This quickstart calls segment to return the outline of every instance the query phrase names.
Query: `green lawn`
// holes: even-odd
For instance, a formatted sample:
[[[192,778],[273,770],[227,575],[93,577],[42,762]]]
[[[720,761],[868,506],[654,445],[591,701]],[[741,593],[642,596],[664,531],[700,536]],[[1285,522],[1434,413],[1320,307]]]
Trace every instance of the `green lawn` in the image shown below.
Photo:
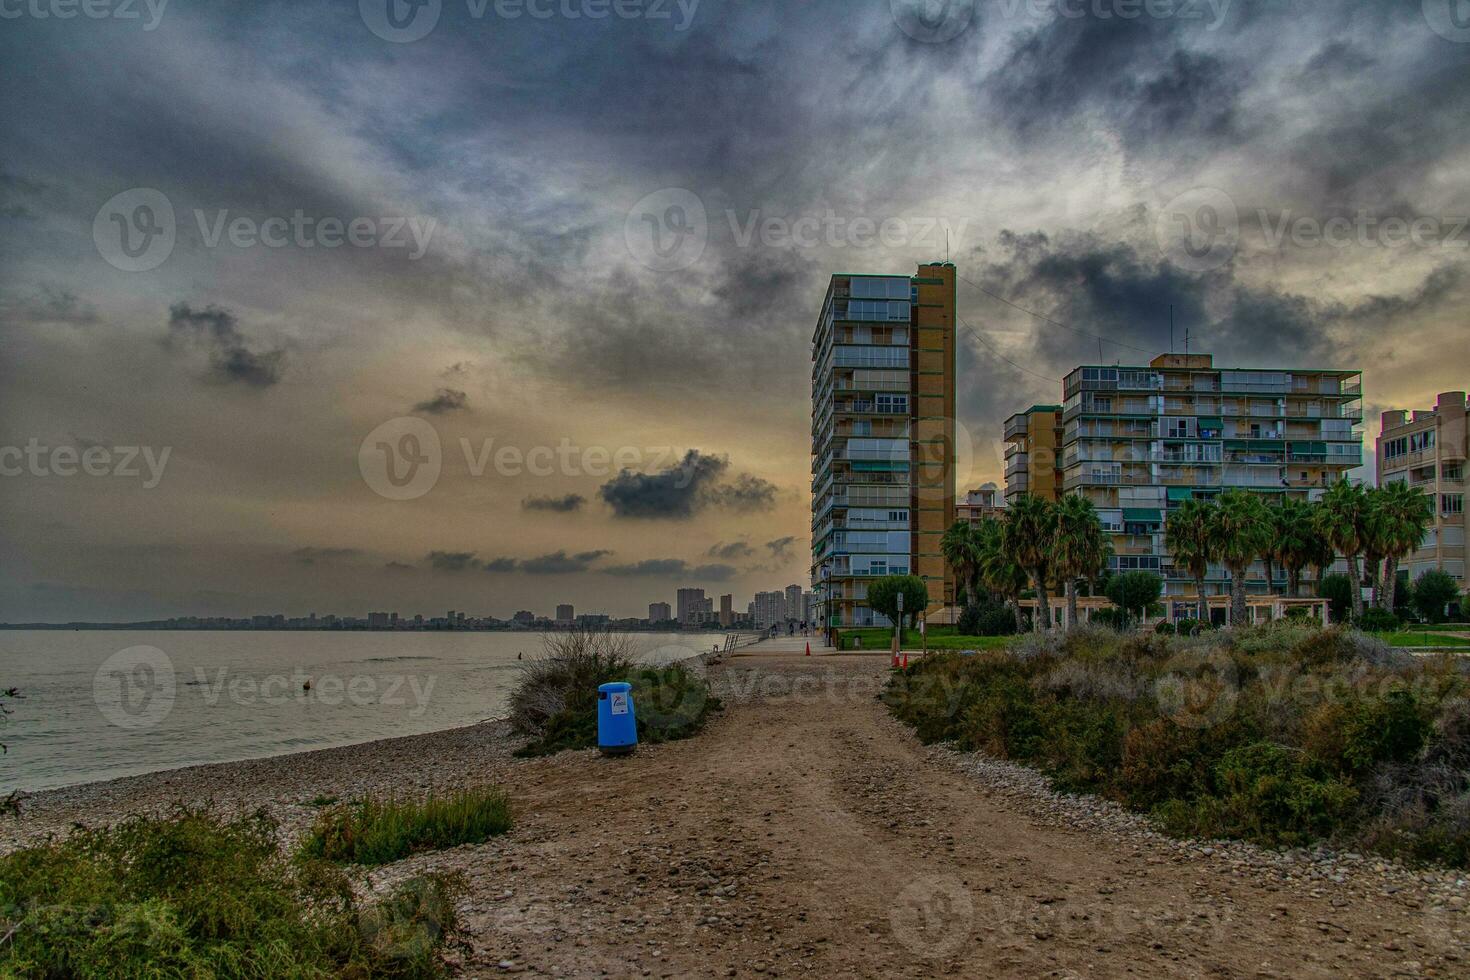
[[[1470,639],[1445,635],[1431,631],[1426,631],[1420,628],[1388,634],[1376,634],[1394,647],[1420,647],[1431,646],[1453,648],[1470,648]]]
[[[960,636],[954,626],[936,626],[929,630],[928,643],[930,649],[954,650],[1003,648],[1012,638],[1004,636]],[[854,638],[861,637],[863,650],[888,651],[891,647],[893,630],[889,628],[843,629],[840,634],[841,650],[854,650]],[[923,649],[925,639],[916,629],[905,629],[904,648],[910,650]]]

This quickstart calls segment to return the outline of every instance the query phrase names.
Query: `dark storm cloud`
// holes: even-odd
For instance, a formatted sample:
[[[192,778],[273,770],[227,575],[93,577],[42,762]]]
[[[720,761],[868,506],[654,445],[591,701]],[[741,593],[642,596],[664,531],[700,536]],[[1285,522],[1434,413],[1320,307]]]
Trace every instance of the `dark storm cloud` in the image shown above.
[[[688,519],[706,508],[715,507],[741,511],[765,510],[774,504],[776,489],[772,483],[748,474],[739,474],[729,483],[720,482],[729,468],[728,458],[690,450],[679,463],[661,471],[647,474],[624,470],[600,488],[599,495],[612,509],[615,516],[622,518]]]
[[[589,571],[596,562],[614,552],[607,550],[593,550],[569,554],[563,549],[555,552],[525,559],[503,557],[490,560],[476,565],[487,572],[496,573],[520,572],[533,575],[562,575],[577,574]]]
[[[384,565],[384,569],[389,571],[400,572],[415,571],[414,566],[407,563],[396,561],[390,561]]]
[[[1056,17],[1047,25],[1023,35],[1001,66],[983,82],[994,115],[1023,137],[1054,138],[1087,114],[1097,116],[1133,149],[1165,150],[1159,138],[1166,135],[1176,152],[1181,142],[1220,142],[1240,136],[1238,109],[1244,63],[1215,54],[1192,51],[1183,45],[1205,37],[1196,26],[1173,18]]]
[[[790,556],[790,547],[795,544],[796,540],[795,536],[787,536],[766,542],[765,546],[773,559],[784,559]]]
[[[751,556],[755,552],[747,543],[741,541],[726,543],[721,542],[711,546],[706,553],[709,557],[727,560]]]
[[[425,560],[433,570],[457,573],[475,569],[481,566],[473,552],[454,552],[432,551]]]
[[[523,499],[522,506],[523,510],[557,513],[571,513],[581,510],[586,503],[586,498],[579,494],[572,493],[564,496],[555,497],[543,496],[531,496]]]
[[[168,343],[174,348],[182,347],[186,342],[207,349],[210,369],[208,377],[212,380],[227,383],[238,383],[257,388],[268,388],[278,383],[283,373],[285,353],[283,349],[261,351],[251,350],[240,330],[236,315],[214,304],[198,310],[183,301],[170,307]]]
[[[414,411],[432,415],[444,415],[467,410],[468,404],[468,397],[465,391],[448,388],[440,388],[431,399],[418,403],[414,407]]]
[[[1404,293],[1375,295],[1351,302],[1327,300],[1241,279],[1235,262],[1201,274],[1173,267],[1157,250],[1077,232],[1053,236],[1001,234],[1002,250],[975,272],[978,283],[1046,320],[1007,311],[1036,336],[1029,352],[1010,359],[1020,370],[996,358],[983,341],[970,348],[970,356],[993,366],[992,385],[966,393],[991,399],[982,411],[992,419],[1025,409],[1038,382],[1024,371],[1059,378],[1078,363],[1147,363],[1151,352],[1167,350],[1170,307],[1174,308],[1176,339],[1181,348],[1188,329],[1193,351],[1214,353],[1222,362],[1245,366],[1339,363],[1343,346],[1356,347],[1397,322],[1444,308],[1467,279],[1462,266],[1443,265]],[[1046,400],[1055,400],[1058,393],[1053,386]]]

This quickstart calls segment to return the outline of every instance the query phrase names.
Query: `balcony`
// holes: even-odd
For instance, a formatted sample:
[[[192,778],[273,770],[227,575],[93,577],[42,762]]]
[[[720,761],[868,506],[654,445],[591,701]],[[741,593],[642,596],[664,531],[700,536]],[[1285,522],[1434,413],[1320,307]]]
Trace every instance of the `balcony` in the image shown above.
[[[1003,435],[1004,440],[1009,441],[1028,434],[1029,426],[1029,418],[1023,415],[1014,417],[1007,421],[1004,426]]]

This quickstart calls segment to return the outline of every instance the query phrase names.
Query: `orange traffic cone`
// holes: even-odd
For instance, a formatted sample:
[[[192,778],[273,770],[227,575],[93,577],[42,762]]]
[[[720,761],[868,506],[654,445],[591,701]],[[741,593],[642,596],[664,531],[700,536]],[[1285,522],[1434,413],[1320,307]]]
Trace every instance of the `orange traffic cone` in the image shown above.
[[[811,649],[809,641],[805,644],[805,655],[809,657],[811,654]]]
[[[908,666],[908,653],[904,651],[902,659],[902,666],[905,670]]]

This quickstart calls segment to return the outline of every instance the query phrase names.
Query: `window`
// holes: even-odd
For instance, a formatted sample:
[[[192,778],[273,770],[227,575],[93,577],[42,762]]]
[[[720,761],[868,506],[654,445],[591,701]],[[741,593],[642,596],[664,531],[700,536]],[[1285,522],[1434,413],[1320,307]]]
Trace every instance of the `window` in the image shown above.
[[[1464,499],[1463,494],[1441,494],[1441,513],[1445,516],[1458,515],[1463,513]]]
[[[877,413],[898,414],[906,414],[908,410],[908,399],[906,395],[893,395],[877,394],[876,399]]]
[[[1441,475],[1443,480],[1458,482],[1464,480],[1464,463],[1448,463],[1443,465]]]
[[[1399,437],[1401,438],[1391,439],[1384,444],[1384,458],[1387,460],[1392,460],[1407,454],[1407,438]]]
[[[1435,434],[1434,430],[1429,430],[1424,432],[1413,434],[1408,437],[1408,451],[1411,453],[1419,452],[1431,449],[1435,446]]]

